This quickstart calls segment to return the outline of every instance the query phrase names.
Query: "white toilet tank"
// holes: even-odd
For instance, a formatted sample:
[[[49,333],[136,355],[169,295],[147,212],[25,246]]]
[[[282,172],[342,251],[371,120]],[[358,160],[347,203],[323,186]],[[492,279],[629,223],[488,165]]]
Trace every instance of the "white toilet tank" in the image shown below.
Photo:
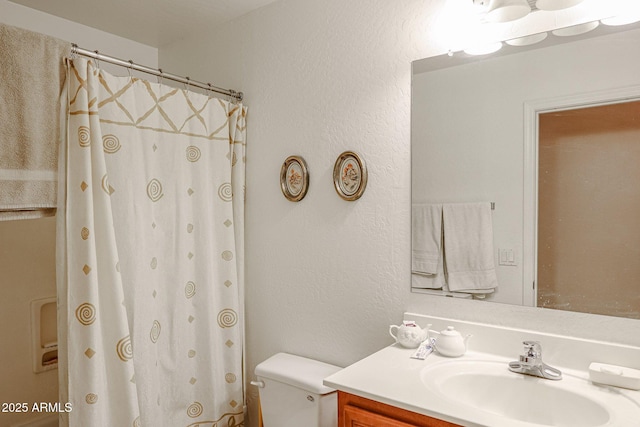
[[[323,379],[340,370],[339,367],[314,360],[285,353],[278,353],[256,366],[255,371],[258,381],[252,383],[258,386],[264,427],[337,427],[337,395],[336,390],[323,385]]]

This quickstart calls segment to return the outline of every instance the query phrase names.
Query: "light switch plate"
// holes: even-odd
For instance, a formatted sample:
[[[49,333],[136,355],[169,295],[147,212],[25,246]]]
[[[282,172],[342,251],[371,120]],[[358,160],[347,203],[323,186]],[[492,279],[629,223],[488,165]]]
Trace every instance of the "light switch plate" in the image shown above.
[[[498,265],[503,266],[517,266],[517,258],[516,253],[514,249],[506,249],[498,248]]]

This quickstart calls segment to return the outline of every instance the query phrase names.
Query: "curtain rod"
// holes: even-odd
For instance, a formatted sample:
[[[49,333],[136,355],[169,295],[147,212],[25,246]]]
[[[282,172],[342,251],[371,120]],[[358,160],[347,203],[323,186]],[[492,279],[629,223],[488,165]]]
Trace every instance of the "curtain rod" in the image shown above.
[[[188,77],[182,77],[168,73],[163,72],[162,69],[156,69],[137,64],[130,60],[126,61],[112,56],[102,54],[97,51],[91,51],[80,47],[76,44],[72,43],[71,55],[80,55],[95,59],[99,61],[103,61],[130,69],[161,77],[170,80],[182,83],[188,86],[192,86],[232,97],[237,101],[243,101],[243,93],[229,89],[225,89],[214,86],[209,83],[204,83],[192,80]]]

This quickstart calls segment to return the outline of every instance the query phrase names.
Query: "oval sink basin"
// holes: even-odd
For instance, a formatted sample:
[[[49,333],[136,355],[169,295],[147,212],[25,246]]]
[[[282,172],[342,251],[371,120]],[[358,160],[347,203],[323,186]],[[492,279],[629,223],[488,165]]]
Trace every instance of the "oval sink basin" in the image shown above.
[[[598,390],[589,393],[581,392],[581,388],[594,387],[586,381],[576,378],[566,378],[558,382],[510,372],[506,363],[501,362],[468,360],[445,362],[425,368],[421,374],[421,380],[431,391],[455,402],[511,419],[542,426],[585,427],[596,427],[608,425],[611,417],[610,412],[599,401]]]

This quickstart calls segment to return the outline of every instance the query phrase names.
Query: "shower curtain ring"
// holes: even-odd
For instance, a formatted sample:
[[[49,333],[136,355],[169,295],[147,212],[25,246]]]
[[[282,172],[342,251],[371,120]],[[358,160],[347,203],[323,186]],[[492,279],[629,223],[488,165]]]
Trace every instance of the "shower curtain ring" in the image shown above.
[[[187,99],[189,99],[190,81],[190,77],[186,76],[185,78],[187,81],[185,88],[186,86],[186,91],[185,95]]]
[[[100,70],[100,66],[99,55],[100,55],[98,50],[95,50],[94,52],[96,55],[95,59],[94,57],[96,67],[99,72]]]
[[[159,67],[158,72],[159,72],[157,80],[158,84],[162,84],[163,82],[163,70],[160,68]]]
[[[132,69],[133,65],[133,61],[131,59],[127,62],[129,62],[129,67],[127,67],[128,72],[129,76],[131,82],[133,82]]]

